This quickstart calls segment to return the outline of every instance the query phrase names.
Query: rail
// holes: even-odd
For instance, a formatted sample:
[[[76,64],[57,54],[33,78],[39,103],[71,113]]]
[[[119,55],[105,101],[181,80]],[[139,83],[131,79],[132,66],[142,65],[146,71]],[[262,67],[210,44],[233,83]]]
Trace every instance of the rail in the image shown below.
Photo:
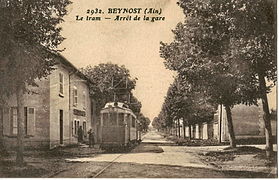
[[[116,157],[110,162],[109,163],[109,164],[102,169],[96,174],[93,176],[88,177],[90,178],[96,178],[100,175],[108,168],[119,158],[124,154],[121,154]]]

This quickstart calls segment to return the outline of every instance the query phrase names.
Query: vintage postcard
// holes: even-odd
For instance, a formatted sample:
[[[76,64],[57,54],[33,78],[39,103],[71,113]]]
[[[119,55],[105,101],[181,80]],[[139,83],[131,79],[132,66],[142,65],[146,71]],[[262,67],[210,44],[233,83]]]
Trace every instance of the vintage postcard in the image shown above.
[[[277,0],[92,0],[0,0],[0,178],[171,178],[277,178],[277,53]]]

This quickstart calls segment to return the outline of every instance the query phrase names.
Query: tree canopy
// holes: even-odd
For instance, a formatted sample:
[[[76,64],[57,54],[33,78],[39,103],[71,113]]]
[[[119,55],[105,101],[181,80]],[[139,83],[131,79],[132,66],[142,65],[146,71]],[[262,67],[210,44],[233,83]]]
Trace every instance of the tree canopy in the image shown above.
[[[160,112],[158,117],[154,118],[153,122],[153,126],[158,129],[170,128],[174,126],[175,121],[182,119],[184,125],[192,125],[198,123],[207,122],[212,120],[213,114],[215,111],[215,107],[203,93],[199,91],[194,88],[192,88],[190,84],[182,78],[178,76],[170,86],[169,88]]]
[[[53,0],[41,0],[37,1],[29,0],[15,0],[11,1],[7,0],[2,0],[0,6],[0,79],[1,85],[0,89],[1,93],[9,95],[15,92],[18,88],[26,90],[26,85],[35,85],[35,79],[39,79],[48,76],[55,63],[50,54],[57,52],[57,47],[64,39],[60,33],[62,29],[58,26],[63,20],[63,16],[65,16],[67,12],[66,8],[71,2],[68,0],[57,1]]]
[[[142,113],[139,113],[137,119],[139,120],[140,126],[140,130],[145,131],[149,130],[148,129],[148,127],[150,123],[151,122],[149,118],[145,117]]]
[[[265,113],[264,119],[267,119],[269,115],[266,94],[270,88],[266,87],[265,78],[275,82],[276,78],[275,45],[275,28],[274,24],[275,20],[274,9],[275,5],[274,1],[259,0],[255,1],[249,0],[237,0],[229,1],[209,0],[205,1],[199,0],[180,0],[179,5],[183,8],[186,18],[184,23],[179,23],[173,32],[175,36],[173,42],[169,44],[162,42],[160,52],[165,61],[166,68],[177,71],[179,75],[185,78],[193,87],[205,92],[207,97],[218,104],[224,104],[227,112],[228,126],[230,134],[231,146],[235,146],[233,128],[232,124],[231,109],[235,104],[243,103],[248,105],[255,104],[260,97],[263,101],[263,105]],[[269,120],[265,120],[267,129],[267,134],[270,134],[270,125]]]
[[[23,96],[26,92],[29,85],[36,86],[36,80],[48,76],[53,69],[55,62],[51,54],[58,52],[58,47],[64,39],[60,33],[62,29],[58,26],[62,21],[67,12],[66,8],[71,2],[68,0],[55,1],[57,0],[1,0],[0,3],[0,85],[0,101],[1,105],[5,102],[5,98],[11,95],[16,95],[17,103],[17,156],[16,160],[18,165],[23,166],[23,154],[24,114]]]
[[[132,90],[135,89],[136,83],[136,79],[131,78],[129,70],[123,66],[118,66],[117,64],[107,63],[102,63],[94,67],[90,66],[80,69],[92,82],[90,86],[91,91],[90,92],[93,98],[97,104],[97,115],[107,102],[119,101],[120,102],[125,102],[129,105],[132,110],[136,112],[140,112],[141,104],[132,94]]]
[[[141,113],[141,109],[142,105],[140,101],[134,96],[132,90],[134,90],[136,86],[136,82],[137,78],[131,78],[129,71],[124,65],[120,66],[116,64],[108,63],[102,63],[94,67],[88,66],[80,70],[91,80],[92,84],[90,84],[90,93],[96,102],[96,107],[97,115],[99,115],[100,111],[105,105],[106,103],[116,101],[126,103],[129,107],[134,113],[137,117],[141,124],[142,130],[147,130],[149,123],[150,125],[150,120]]]

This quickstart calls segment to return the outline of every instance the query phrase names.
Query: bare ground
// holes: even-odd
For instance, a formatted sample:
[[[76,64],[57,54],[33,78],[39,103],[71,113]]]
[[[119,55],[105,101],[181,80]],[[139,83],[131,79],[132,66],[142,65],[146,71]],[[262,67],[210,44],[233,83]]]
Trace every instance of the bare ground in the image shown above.
[[[22,168],[16,167],[15,163],[15,152],[12,152],[7,155],[2,154],[0,162],[0,177],[72,177],[81,177],[88,178],[97,176],[101,178],[106,177],[112,178],[117,177],[127,177],[131,178],[135,177],[150,178],[219,178],[223,177],[232,178],[242,177],[247,178],[255,177],[260,178],[277,177],[277,162],[265,158],[263,150],[251,147],[244,147],[236,149],[224,150],[224,146],[204,146],[196,147],[178,146],[161,135],[155,132],[149,132],[141,145],[127,153],[105,153],[97,149],[93,149],[83,146],[64,147],[48,151],[25,151],[25,161],[27,164]],[[119,157],[115,162],[111,163],[115,157]]]
[[[76,163],[65,162],[65,158],[70,157],[88,157],[88,156],[92,157],[102,152],[100,150],[96,149],[87,148],[79,146],[73,146],[71,147],[67,147],[59,148],[52,150],[30,150],[24,152],[24,160],[26,165],[23,167],[17,167],[15,162],[16,154],[13,150],[3,156],[0,157],[0,177],[15,177],[13,178],[20,177],[49,177],[72,168],[74,166],[76,166]]]
[[[274,152],[272,158],[267,158],[265,155],[265,151],[261,149],[254,147],[246,146],[242,146],[234,149],[226,149],[219,151],[211,151],[203,153],[199,153],[200,157],[204,162],[214,166],[220,170],[226,173],[230,173],[234,171],[246,174],[245,177],[251,177],[252,174],[263,174],[259,177],[267,177],[273,178],[277,177],[277,152]]]

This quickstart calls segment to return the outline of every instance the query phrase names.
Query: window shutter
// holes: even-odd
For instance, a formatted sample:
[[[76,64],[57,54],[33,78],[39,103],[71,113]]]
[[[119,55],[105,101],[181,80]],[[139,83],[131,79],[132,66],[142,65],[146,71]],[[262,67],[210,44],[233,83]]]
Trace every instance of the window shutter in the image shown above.
[[[10,135],[11,133],[10,134],[11,130],[10,115],[10,113],[9,108],[3,108],[3,134],[6,135]]]
[[[35,109],[33,108],[28,108],[28,111],[27,120],[28,118],[27,123],[27,135],[34,135],[35,133]]]

